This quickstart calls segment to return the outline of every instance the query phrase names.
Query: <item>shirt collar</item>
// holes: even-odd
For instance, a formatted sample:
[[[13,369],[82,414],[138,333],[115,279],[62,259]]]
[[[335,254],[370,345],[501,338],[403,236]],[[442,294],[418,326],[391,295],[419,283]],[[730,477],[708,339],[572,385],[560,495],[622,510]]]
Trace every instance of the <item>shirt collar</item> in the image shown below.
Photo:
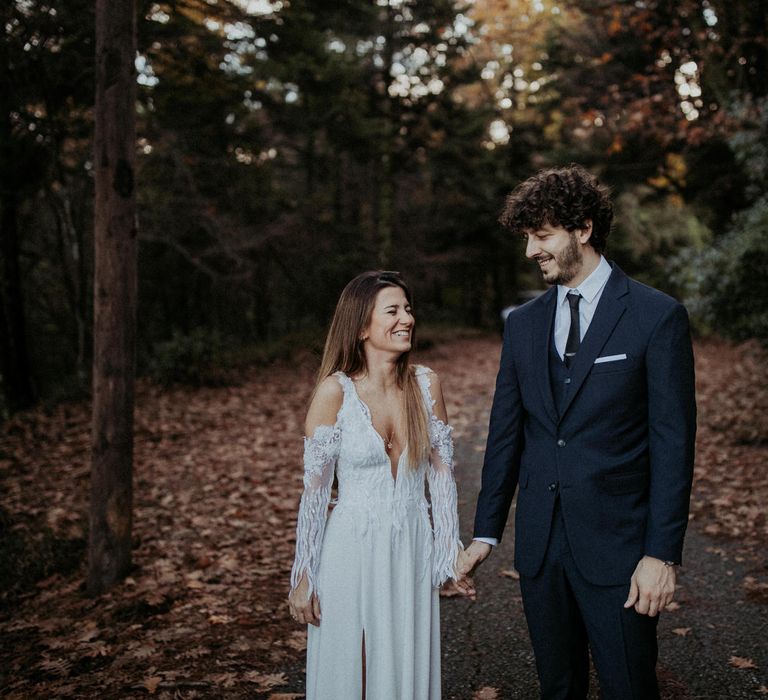
[[[587,303],[592,303],[595,298],[607,282],[612,272],[612,268],[603,255],[601,255],[599,264],[591,274],[576,288],[570,288],[559,284],[557,288],[558,300],[558,304],[561,304],[565,299],[567,293],[571,291],[578,291]]]

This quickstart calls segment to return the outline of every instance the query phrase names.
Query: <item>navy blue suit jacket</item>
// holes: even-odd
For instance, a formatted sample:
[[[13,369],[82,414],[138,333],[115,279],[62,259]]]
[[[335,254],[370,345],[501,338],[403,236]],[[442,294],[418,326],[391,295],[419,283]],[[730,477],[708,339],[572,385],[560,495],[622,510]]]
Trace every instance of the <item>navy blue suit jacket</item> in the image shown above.
[[[515,566],[523,576],[537,575],[547,547],[555,498],[559,494],[568,539],[576,565],[584,577],[596,585],[626,585],[643,554],[680,563],[688,515],[693,466],[696,418],[693,356],[687,314],[683,306],[665,294],[634,281],[615,265],[571,368],[569,394],[558,414],[551,390],[549,356],[557,294],[556,287],[508,315],[491,417],[473,535],[501,539],[515,491],[519,488],[516,509]],[[597,357],[626,354],[626,359],[595,364]]]

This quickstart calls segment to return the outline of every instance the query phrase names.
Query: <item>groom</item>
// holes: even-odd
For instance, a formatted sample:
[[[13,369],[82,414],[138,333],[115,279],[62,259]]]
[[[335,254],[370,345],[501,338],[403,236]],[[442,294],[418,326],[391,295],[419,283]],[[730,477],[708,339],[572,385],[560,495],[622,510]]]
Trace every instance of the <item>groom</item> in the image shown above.
[[[604,699],[618,700],[659,698],[655,673],[657,616],[672,600],[688,517],[696,422],[693,357],[686,309],[673,299],[630,278],[602,256],[613,217],[608,191],[580,166],[542,171],[516,188],[507,199],[500,223],[527,239],[526,256],[538,264],[545,281],[553,286],[537,299],[513,311],[507,319],[491,417],[472,543],[463,573],[469,574],[501,540],[511,503],[517,488],[515,560],[543,698],[586,698],[588,691],[590,649]]]

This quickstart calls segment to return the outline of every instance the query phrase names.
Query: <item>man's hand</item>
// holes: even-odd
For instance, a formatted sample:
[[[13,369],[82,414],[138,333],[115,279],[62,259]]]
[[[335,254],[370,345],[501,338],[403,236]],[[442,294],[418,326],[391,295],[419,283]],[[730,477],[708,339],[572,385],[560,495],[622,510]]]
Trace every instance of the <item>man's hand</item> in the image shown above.
[[[490,554],[493,548],[490,544],[476,540],[473,540],[464,552],[458,563],[458,573],[463,576],[471,576],[477,568]]]
[[[444,589],[444,594],[448,596],[459,594],[475,600],[476,592],[472,578],[464,572],[470,568],[466,550],[459,548],[455,565],[456,575],[455,580],[450,580],[450,587]]]
[[[674,566],[667,565],[661,560],[645,555],[638,564],[631,578],[629,596],[623,608],[634,607],[637,613],[654,617],[668,606],[674,597],[676,581],[676,572]]]

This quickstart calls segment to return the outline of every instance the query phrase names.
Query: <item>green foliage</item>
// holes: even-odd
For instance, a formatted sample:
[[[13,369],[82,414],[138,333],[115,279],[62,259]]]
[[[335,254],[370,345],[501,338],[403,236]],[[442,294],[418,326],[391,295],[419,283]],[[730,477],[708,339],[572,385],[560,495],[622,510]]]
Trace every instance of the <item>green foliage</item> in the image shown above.
[[[224,340],[218,332],[204,328],[198,328],[185,335],[176,330],[170,339],[156,344],[149,365],[149,373],[155,380],[165,384],[183,383],[197,386],[221,383],[224,379],[221,368],[226,365]]]
[[[747,195],[753,200],[763,196],[768,190],[768,98],[753,99],[748,95],[742,99],[735,99],[730,109],[731,117],[743,126],[729,138],[729,144],[738,162],[742,165],[744,172],[750,183],[747,189]]]
[[[699,250],[711,239],[711,232],[697,217],[693,211],[678,198],[670,197],[659,198],[649,187],[637,187],[621,194],[616,200],[616,226],[609,239],[609,253],[628,273],[646,283],[674,294],[679,294],[667,272],[667,260],[684,249]]]
[[[684,300],[692,317],[700,330],[710,331],[739,341],[754,337],[768,343],[768,235],[768,198],[764,197],[735,217],[730,230],[711,247],[703,250],[687,249],[671,260],[669,266],[673,279],[683,291]]]
[[[683,251],[670,262],[670,269],[675,280],[681,288],[694,321],[703,332],[714,332],[738,340],[754,337],[768,343],[768,235],[768,149],[766,145],[768,126],[767,98],[753,99],[748,96],[742,100],[735,100],[730,110],[733,118],[743,126],[728,139],[734,158],[741,164],[745,182],[744,193],[752,204],[736,214],[727,229],[712,247],[703,250],[693,249]]]
[[[268,365],[274,362],[294,359],[308,352],[315,356],[318,363],[322,352],[324,339],[323,329],[319,327],[310,328],[286,334],[274,339],[244,344],[233,337],[225,337],[218,331],[202,327],[188,333],[174,332],[170,339],[155,344],[142,362],[144,372],[154,380],[166,385],[183,384],[194,386],[206,386],[236,383],[241,372],[252,365]]]
[[[308,352],[315,358],[314,363],[319,365],[325,339],[324,328],[316,327],[290,333],[266,342],[249,344],[241,344],[228,349],[227,358],[227,365],[234,370],[240,370],[255,365],[269,365],[275,362],[286,361],[295,361]]]

